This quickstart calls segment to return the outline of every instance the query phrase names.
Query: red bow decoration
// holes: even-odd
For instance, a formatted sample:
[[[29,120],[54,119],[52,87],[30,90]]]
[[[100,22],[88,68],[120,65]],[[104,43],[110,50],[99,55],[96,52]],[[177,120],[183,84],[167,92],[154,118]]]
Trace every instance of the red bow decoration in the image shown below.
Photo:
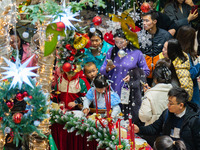
[[[135,26],[135,30],[130,24],[130,29],[131,31],[136,33],[137,32],[142,31],[140,30],[142,29],[137,26]]]
[[[108,31],[106,34],[105,32],[104,39],[107,43],[108,43],[112,45],[115,45],[115,42],[113,37],[114,37],[112,33],[112,32],[111,30],[109,34]]]

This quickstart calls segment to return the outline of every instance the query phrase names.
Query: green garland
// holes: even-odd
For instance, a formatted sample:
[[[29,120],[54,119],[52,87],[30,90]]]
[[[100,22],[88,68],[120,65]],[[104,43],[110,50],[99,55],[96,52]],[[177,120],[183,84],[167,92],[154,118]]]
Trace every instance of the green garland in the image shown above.
[[[96,129],[95,121],[90,119],[88,119],[85,117],[75,117],[73,113],[74,112],[65,112],[59,109],[59,110],[52,109],[50,114],[51,116],[51,120],[50,120],[52,124],[54,123],[63,124],[64,126],[64,128],[63,129],[69,131],[67,132],[72,132],[76,131],[76,135],[80,135],[83,137],[86,132],[88,132],[91,134],[87,138],[88,141],[96,140],[98,143],[98,145],[97,149],[101,148],[102,149],[106,148],[106,150],[113,149],[115,149],[115,146],[119,144],[119,139],[117,136],[117,132],[114,128],[111,134],[110,135],[108,127],[104,128],[98,123],[97,122],[97,127]],[[129,141],[125,139],[122,139],[121,143],[123,146],[122,150],[129,150],[130,148]]]
[[[18,87],[17,87],[9,89],[12,81],[11,79],[7,79],[0,82],[0,116],[2,120],[1,129],[5,132],[4,134],[13,132],[14,138],[13,136],[13,141],[18,147],[19,141],[19,140],[23,140],[22,135],[25,134],[30,134],[35,131],[41,136],[44,136],[37,128],[40,122],[47,118],[49,117],[46,113],[48,106],[47,100],[48,96],[44,94],[41,88],[43,86],[36,85],[36,80],[32,79],[30,79],[31,82],[34,87],[34,88],[29,87],[27,84],[22,84],[22,87],[20,91]],[[24,97],[22,101],[20,102],[25,102],[26,106],[27,107],[22,110],[17,111],[13,112],[12,109],[16,107],[10,108],[8,107],[7,102],[13,102],[14,107],[17,101],[16,96],[19,93],[24,93],[22,92],[27,92],[30,97]],[[24,114],[23,115],[20,122],[16,124],[13,120],[13,114],[17,112],[18,113]]]

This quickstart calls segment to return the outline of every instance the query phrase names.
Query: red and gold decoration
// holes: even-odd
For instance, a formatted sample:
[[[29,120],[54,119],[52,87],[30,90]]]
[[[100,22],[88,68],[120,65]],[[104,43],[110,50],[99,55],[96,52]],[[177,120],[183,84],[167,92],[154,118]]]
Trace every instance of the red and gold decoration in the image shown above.
[[[150,11],[151,7],[149,3],[145,2],[141,5],[141,7],[140,8],[143,13],[146,13]]]
[[[84,52],[85,52],[84,48],[89,47],[91,42],[90,41],[88,36],[85,32],[85,29],[78,26],[76,26],[77,31],[76,32],[72,30],[73,31],[68,31],[68,35],[62,40],[59,42],[61,43],[58,52],[59,57],[58,58],[58,67],[62,66],[63,71],[66,72],[74,72],[76,73],[81,71],[82,70],[81,63],[82,65],[82,60],[85,56]]]
[[[21,121],[23,116],[21,113],[16,113],[13,115],[13,119],[14,123],[18,124],[22,122]]]
[[[102,18],[99,16],[95,16],[92,21],[95,26],[97,26],[101,24],[102,22]]]
[[[88,35],[86,34],[81,34],[76,32],[74,37],[75,39],[74,40],[73,47],[78,50],[82,49],[87,46],[88,48],[88,45],[87,45],[89,41],[90,41]]]

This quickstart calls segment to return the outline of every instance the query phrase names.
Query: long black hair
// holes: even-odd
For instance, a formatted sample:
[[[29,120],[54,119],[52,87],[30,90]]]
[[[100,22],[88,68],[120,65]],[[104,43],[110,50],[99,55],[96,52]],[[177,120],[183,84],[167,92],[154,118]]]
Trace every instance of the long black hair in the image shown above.
[[[21,42],[19,50],[20,59],[22,59],[23,55],[23,46],[21,45],[26,44],[26,43],[20,36],[18,31],[16,29],[16,36],[19,37],[19,38]],[[15,35],[15,33],[13,29],[11,29],[9,33],[11,35],[9,36],[14,35]]]
[[[183,51],[188,54],[189,53],[192,59],[195,60],[197,58],[197,54],[195,50],[194,51],[195,36],[196,36],[195,31],[196,33],[195,29],[189,26],[183,26],[180,28],[179,29],[177,33],[177,36],[176,37],[180,43]]]
[[[122,29],[120,28],[121,29],[117,29],[114,35],[114,38],[117,37],[121,38],[126,39],[126,37]],[[115,45],[112,50],[111,55],[111,60],[114,61],[114,59],[117,54],[119,50],[119,48]],[[136,48],[129,42],[127,46],[128,49],[133,50]]]
[[[181,46],[178,40],[176,39],[170,39],[168,42],[168,44],[167,53],[170,60],[173,61],[178,57],[183,61],[181,62],[185,62],[187,59],[187,58],[184,54],[182,50]]]

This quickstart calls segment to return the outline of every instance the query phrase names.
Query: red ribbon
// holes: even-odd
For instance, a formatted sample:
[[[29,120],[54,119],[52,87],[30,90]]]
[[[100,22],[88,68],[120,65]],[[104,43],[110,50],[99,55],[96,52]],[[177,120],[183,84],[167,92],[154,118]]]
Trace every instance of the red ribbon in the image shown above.
[[[97,125],[97,121],[99,121],[99,122],[104,129],[105,127],[105,126],[102,121],[102,119],[99,119],[96,115],[95,120],[96,118],[95,124],[97,129],[98,128]]]
[[[118,119],[116,123],[116,128],[120,127],[118,125],[118,124],[121,120],[122,119]]]
[[[97,101],[97,97],[96,88],[95,91],[95,98],[96,110],[96,116],[98,114],[98,110]]]
[[[112,120],[108,122],[109,133],[111,134],[112,130],[113,123]]]

